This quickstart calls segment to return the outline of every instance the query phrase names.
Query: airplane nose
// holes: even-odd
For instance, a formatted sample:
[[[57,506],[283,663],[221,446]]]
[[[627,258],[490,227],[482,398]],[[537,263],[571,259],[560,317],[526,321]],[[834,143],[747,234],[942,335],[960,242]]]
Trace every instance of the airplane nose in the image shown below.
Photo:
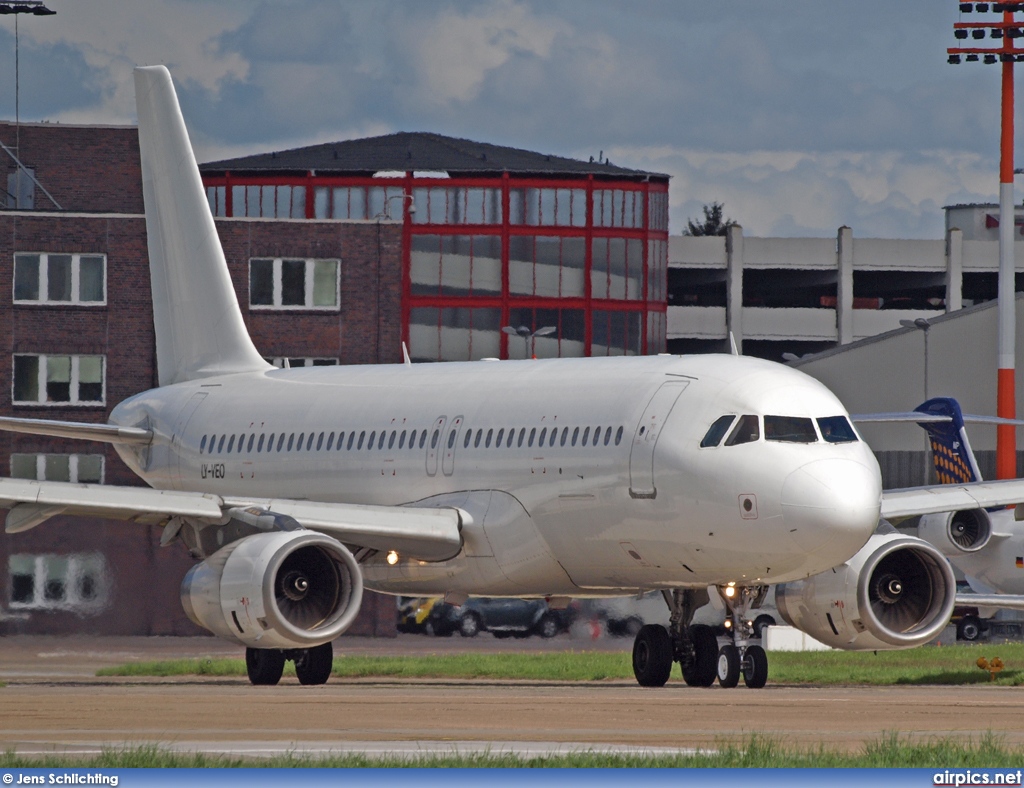
[[[805,553],[813,553],[827,559],[836,558],[831,567],[845,561],[859,549],[876,529],[880,512],[881,484],[879,469],[851,459],[821,459],[806,464],[788,474],[782,487],[781,500],[784,522],[796,546]]]

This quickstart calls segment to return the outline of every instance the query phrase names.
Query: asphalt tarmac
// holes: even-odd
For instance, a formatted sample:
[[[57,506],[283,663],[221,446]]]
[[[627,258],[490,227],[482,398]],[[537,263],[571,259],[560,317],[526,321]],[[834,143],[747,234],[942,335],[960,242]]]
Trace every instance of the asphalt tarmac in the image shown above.
[[[154,743],[179,751],[255,755],[283,753],[364,752],[371,755],[485,751],[530,754],[591,750],[615,752],[670,752],[717,748],[724,742],[746,742],[753,733],[768,733],[787,746],[824,746],[854,751],[892,731],[913,738],[953,737],[961,741],[993,730],[1009,745],[1024,745],[1024,689],[992,686],[868,688],[768,687],[761,690],[688,687],[675,677],[664,689],[646,689],[621,680],[586,683],[476,680],[332,680],[312,689],[285,677],[277,687],[251,687],[245,678],[96,678],[96,669],[133,660],[202,656],[242,656],[242,650],[211,638],[83,638],[11,637],[0,644],[0,748],[28,754],[44,752],[93,753],[104,747]],[[472,640],[401,636],[396,640],[343,639],[335,644],[336,653],[389,654],[485,650],[592,648],[619,651],[628,660],[629,642],[609,639],[579,642],[563,638],[506,642],[484,635]]]

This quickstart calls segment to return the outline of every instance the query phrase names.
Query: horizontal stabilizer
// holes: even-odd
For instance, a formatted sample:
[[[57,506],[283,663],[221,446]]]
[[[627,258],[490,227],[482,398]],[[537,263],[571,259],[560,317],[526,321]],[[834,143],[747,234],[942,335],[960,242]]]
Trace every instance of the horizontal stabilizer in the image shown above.
[[[0,478],[0,508],[9,509],[5,529],[9,534],[26,531],[59,514],[98,517],[164,526],[175,516],[211,523],[223,523],[231,508],[255,506],[292,517],[306,528],[324,533],[350,545],[384,551],[395,550],[401,557],[427,561],[442,561],[455,557],[462,548],[461,528],[463,515],[454,508],[375,506],[280,499],[224,498],[218,495],[109,485],[79,484]]]
[[[50,436],[117,444],[149,445],[153,438],[152,430],[106,424],[54,421],[39,419],[0,417],[0,431]]]
[[[907,412],[887,412],[860,414],[850,414],[850,419],[856,423],[896,423],[900,422],[921,424],[930,423],[947,423],[953,421],[952,416],[941,414],[927,414],[915,411]],[[999,417],[973,414],[962,414],[962,420],[967,423],[1020,426],[1024,426],[1024,420],[1003,418]]]
[[[893,522],[924,514],[1013,505],[1024,503],[1024,478],[966,484],[950,484],[883,491],[880,516],[884,519]]]

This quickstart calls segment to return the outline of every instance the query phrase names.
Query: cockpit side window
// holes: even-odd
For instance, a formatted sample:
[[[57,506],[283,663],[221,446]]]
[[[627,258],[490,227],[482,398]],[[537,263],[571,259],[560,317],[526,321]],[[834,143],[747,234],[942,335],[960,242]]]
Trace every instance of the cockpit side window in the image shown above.
[[[730,446],[759,441],[760,435],[759,418],[755,415],[743,415],[739,419],[736,425],[727,439],[725,445]]]
[[[717,447],[728,430],[735,418],[735,415],[725,415],[720,417],[713,423],[700,443],[700,447],[704,448],[711,447]]]
[[[770,441],[800,443],[812,443],[818,440],[811,418],[765,415],[764,420],[765,440]]]
[[[845,416],[836,416],[816,419],[824,441],[831,443],[858,442],[858,438],[851,425]]]

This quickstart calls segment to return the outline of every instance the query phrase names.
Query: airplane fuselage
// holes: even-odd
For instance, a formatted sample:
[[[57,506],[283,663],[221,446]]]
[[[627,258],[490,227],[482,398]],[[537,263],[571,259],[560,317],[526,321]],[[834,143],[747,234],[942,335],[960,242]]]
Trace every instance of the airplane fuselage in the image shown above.
[[[144,454],[120,446],[123,459],[152,487],[244,496],[385,505],[452,506],[468,512],[462,554],[441,564],[401,560],[392,567],[380,555],[362,565],[368,587],[406,594],[457,592],[497,595],[580,595],[728,583],[774,583],[806,577],[843,562],[863,545],[877,524],[881,486],[877,462],[863,441],[800,443],[759,439],[734,445],[699,446],[713,422],[725,414],[819,418],[846,415],[842,405],[824,386],[803,374],[769,362],[732,356],[578,359],[293,369],[207,378],[146,391],[116,407],[112,423],[151,428],[158,437]]]

